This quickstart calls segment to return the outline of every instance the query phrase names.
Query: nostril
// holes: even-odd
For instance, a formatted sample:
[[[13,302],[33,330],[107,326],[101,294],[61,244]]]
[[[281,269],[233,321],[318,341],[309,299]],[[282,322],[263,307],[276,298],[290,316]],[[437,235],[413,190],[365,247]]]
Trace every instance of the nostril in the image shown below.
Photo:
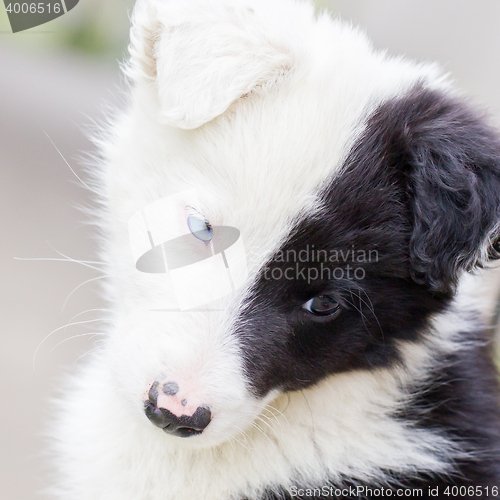
[[[175,396],[179,391],[179,385],[175,382],[168,382],[161,384],[156,380],[151,386],[148,395],[149,400],[152,404],[157,405],[158,397],[159,395],[159,391],[168,396]]]
[[[147,417],[152,423],[166,432],[181,437],[188,437],[201,434],[211,421],[211,410],[206,406],[201,406],[197,408],[193,415],[183,415],[179,417],[164,408],[159,408],[150,401],[146,401],[144,410]]]
[[[177,383],[175,382],[168,382],[164,384],[162,389],[164,394],[168,396],[175,396],[179,391],[179,387]]]

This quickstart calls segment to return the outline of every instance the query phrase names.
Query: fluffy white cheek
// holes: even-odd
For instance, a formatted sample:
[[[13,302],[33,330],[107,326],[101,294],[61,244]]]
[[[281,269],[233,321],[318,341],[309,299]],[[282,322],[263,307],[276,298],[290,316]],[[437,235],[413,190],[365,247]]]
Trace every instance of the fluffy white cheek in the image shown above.
[[[210,446],[221,443],[244,432],[260,412],[266,401],[259,401],[248,390],[242,368],[242,357],[235,337],[224,326],[219,312],[184,312],[130,311],[118,318],[108,346],[108,354],[111,364],[112,379],[118,393],[118,399],[123,402],[125,411],[132,413],[138,424],[163,439],[174,440],[183,446]],[[178,416],[193,414],[198,406],[209,407],[211,414],[211,422],[201,434],[187,438],[169,435],[149,421],[144,412],[144,405],[154,381],[159,383],[158,405],[167,408]],[[165,385],[176,388],[170,394],[164,394]]]

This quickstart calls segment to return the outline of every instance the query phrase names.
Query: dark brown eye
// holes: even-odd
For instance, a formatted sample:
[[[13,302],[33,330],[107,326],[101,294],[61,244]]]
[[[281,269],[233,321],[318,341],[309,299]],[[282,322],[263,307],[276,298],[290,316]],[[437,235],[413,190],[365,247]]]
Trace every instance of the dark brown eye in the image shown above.
[[[328,295],[319,295],[304,303],[302,307],[309,312],[317,316],[329,316],[338,315],[341,310],[340,305],[336,302],[334,298]]]

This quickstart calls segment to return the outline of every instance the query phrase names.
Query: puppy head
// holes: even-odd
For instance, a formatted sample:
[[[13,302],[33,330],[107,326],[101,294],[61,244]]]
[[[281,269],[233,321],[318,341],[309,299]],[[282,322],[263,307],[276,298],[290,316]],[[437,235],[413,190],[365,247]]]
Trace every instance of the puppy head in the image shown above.
[[[305,389],[338,372],[383,369],[404,361],[397,346],[406,341],[416,342],[430,317],[447,306],[462,272],[473,270],[490,253],[500,218],[500,149],[494,133],[458,98],[433,66],[418,66],[375,53],[360,32],[326,17],[315,19],[310,4],[287,2],[167,2],[143,0],[136,9],[129,71],[134,83],[130,108],[116,123],[114,140],[106,147],[109,208],[109,251],[116,273],[117,324],[108,351],[118,390],[145,426],[201,446],[214,445],[240,433],[281,392]],[[206,253],[216,228],[234,228],[244,249],[244,278],[225,295],[218,298],[219,279],[210,279],[202,307],[179,306],[173,274],[167,262],[160,273],[143,271],[129,248],[128,221],[137,217],[143,217],[143,236],[163,259],[173,235],[183,238],[182,257]],[[205,261],[226,280],[226,257],[214,250]],[[196,273],[184,279],[185,291],[196,287]]]

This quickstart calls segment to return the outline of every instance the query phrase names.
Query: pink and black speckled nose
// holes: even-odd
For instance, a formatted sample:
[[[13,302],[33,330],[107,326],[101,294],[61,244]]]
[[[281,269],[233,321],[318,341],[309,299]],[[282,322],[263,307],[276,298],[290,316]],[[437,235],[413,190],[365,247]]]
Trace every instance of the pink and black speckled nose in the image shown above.
[[[180,399],[178,395],[179,393],[179,387],[177,383],[173,382],[164,382],[155,381],[150,388],[148,395],[148,399],[145,403],[145,414],[152,423],[166,432],[179,437],[189,437],[201,434],[210,423],[212,415],[209,407],[205,405],[196,406],[189,404],[187,398]]]

